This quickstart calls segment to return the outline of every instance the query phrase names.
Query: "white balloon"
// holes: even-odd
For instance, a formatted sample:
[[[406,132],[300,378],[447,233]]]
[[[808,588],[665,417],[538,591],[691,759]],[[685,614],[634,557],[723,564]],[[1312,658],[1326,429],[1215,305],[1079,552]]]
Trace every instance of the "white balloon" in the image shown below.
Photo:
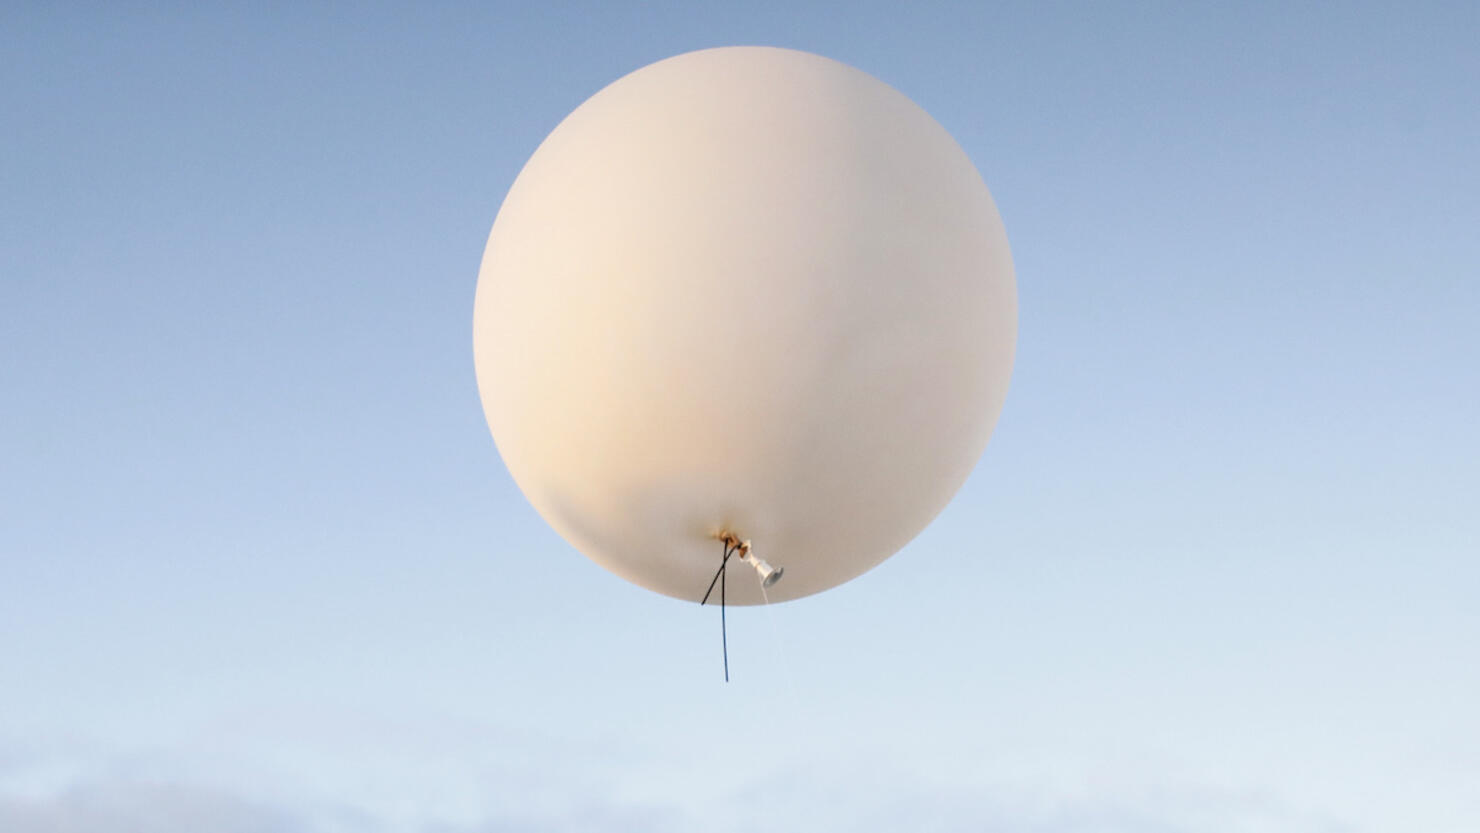
[[[919,533],[950,500],[980,457],[1002,407],[1011,371],[1016,334],[1016,289],[1008,242],[993,200],[969,158],[938,123],[901,93],[857,69],[813,54],[776,48],[732,47],[688,53],[647,66],[611,84],[576,109],[543,142],[513,184],[492,228],[479,275],[473,328],[477,378],[487,420],[508,470],[538,512],[574,546],[604,568],[659,593],[698,602],[721,561],[723,533],[752,541],[755,553],[785,571],[768,593],[771,601],[799,598],[838,585],[879,564]],[[732,561],[726,583],[729,604],[759,604],[763,597],[756,573]]]

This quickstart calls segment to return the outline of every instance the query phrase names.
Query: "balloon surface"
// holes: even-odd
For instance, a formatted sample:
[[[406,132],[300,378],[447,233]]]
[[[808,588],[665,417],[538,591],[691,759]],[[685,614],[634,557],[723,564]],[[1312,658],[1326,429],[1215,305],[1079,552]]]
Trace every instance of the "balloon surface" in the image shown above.
[[[514,480],[544,519],[588,558],[636,584],[678,598],[699,601],[721,561],[723,533],[751,541],[755,553],[785,572],[768,592],[771,602],[810,595],[854,578],[896,552],[930,523],[963,483],[981,455],[1004,402],[1016,340],[1016,288],[1008,242],[994,202],[975,167],[943,127],[899,92],[860,70],[810,53],[766,47],[729,47],[686,53],[637,70],[595,94],[558,125],[523,168],[498,213],[482,262],[475,301],[474,344],[479,391],[494,440]],[[760,604],[763,595],[756,572],[732,559],[727,576],[728,604]]]

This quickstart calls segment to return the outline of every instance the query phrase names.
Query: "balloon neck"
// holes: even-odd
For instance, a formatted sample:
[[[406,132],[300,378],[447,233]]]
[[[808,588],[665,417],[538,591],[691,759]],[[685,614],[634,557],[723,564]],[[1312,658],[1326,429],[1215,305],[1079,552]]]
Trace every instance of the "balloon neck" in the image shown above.
[[[784,572],[784,567],[776,567],[753,553],[751,549],[751,542],[747,540],[742,540],[730,533],[725,532],[718,536],[728,547],[733,548],[736,557],[756,570],[760,580],[762,588],[769,588],[775,584],[781,579]]]
[[[785,568],[773,566],[764,560],[750,553],[746,553],[740,557],[741,561],[747,563],[757,571],[763,588],[769,588],[781,579]]]

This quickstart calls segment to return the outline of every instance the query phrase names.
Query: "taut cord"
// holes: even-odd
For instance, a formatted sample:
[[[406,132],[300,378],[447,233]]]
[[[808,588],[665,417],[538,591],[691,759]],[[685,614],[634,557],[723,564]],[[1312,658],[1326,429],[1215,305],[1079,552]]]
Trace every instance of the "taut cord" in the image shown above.
[[[739,550],[741,544],[737,542],[732,545],[729,538],[724,543],[724,552],[721,564],[701,602],[701,606],[705,604],[713,591],[715,583],[718,582],[721,590],[722,647],[725,681],[728,682],[727,630],[726,615],[726,588],[727,562],[729,557]]]
[[[716,584],[724,573],[728,559],[734,552],[738,550],[740,545],[737,543],[732,547],[728,539],[724,541],[725,549],[721,565],[711,582],[701,602],[701,606],[705,604],[710,596]]]
[[[727,628],[725,618],[726,605],[725,604],[725,591],[727,571],[722,561],[720,580],[721,593],[722,637],[722,649],[725,681],[728,683]]]

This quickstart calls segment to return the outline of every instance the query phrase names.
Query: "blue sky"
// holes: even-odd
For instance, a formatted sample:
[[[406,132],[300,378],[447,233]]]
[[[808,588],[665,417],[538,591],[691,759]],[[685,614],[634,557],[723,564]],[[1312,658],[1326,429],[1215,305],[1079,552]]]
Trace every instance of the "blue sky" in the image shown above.
[[[1480,822],[1480,439],[1480,9],[1471,3],[1365,4],[702,4],[115,7],[11,3],[0,12],[0,828],[9,831],[517,831],[746,829],[1016,831],[1473,831]],[[547,131],[584,99],[625,72],[692,48],[757,43],[808,49],[858,66],[910,95],[953,133],[980,169],[1003,212],[1018,270],[1021,334],[1012,392],[992,444],[966,487],[927,532],[877,570],[821,596],[730,616],[731,685],[720,682],[717,616],[626,584],[582,558],[545,526],[508,479],[483,423],[471,366],[471,300],[484,241],[506,188]]]

